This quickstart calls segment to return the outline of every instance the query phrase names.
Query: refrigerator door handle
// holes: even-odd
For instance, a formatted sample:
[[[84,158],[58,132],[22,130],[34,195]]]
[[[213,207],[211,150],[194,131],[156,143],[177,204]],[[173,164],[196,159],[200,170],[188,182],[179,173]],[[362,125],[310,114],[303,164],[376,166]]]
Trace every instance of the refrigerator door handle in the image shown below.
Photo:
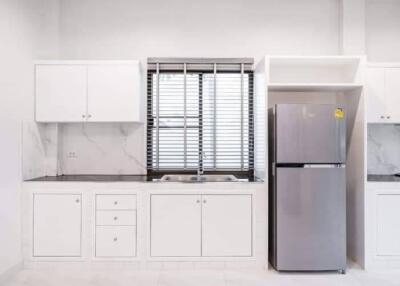
[[[345,164],[304,164],[303,168],[345,168]]]

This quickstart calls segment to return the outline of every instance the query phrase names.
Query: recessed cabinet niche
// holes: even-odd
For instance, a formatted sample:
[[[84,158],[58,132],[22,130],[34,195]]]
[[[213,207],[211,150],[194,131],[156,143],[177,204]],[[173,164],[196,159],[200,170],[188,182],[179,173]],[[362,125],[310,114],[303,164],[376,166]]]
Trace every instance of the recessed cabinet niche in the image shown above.
[[[69,62],[40,62],[35,65],[35,117],[37,122],[141,122],[141,79],[139,62],[135,61],[111,62]]]

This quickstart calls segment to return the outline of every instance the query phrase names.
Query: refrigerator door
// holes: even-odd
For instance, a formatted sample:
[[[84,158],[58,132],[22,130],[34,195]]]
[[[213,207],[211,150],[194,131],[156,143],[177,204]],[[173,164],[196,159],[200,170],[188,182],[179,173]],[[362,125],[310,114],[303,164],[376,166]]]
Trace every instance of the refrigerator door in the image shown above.
[[[277,270],[288,271],[308,271],[339,270],[346,269],[346,234],[345,167],[317,167],[307,168],[276,168],[277,183],[275,196],[276,218],[274,225],[276,244],[274,263]]]
[[[345,114],[342,108],[335,105],[327,104],[278,104],[275,108],[275,118],[276,158],[276,163],[344,163],[346,159],[346,145]]]

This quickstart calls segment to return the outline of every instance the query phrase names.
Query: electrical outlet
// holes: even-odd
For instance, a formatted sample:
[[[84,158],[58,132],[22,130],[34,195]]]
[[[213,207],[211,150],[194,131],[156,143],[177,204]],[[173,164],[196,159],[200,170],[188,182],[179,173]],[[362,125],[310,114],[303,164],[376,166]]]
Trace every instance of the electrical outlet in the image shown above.
[[[76,152],[71,151],[67,153],[67,158],[74,159],[72,158],[77,158],[77,156]]]

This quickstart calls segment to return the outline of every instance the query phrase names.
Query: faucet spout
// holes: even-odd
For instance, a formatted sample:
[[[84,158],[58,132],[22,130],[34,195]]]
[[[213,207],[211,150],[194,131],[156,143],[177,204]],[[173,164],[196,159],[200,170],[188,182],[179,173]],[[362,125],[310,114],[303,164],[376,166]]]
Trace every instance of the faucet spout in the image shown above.
[[[203,157],[203,152],[201,151],[200,150],[199,155],[200,158],[197,170],[197,176],[199,177],[204,174],[204,171],[202,167],[204,156]]]

